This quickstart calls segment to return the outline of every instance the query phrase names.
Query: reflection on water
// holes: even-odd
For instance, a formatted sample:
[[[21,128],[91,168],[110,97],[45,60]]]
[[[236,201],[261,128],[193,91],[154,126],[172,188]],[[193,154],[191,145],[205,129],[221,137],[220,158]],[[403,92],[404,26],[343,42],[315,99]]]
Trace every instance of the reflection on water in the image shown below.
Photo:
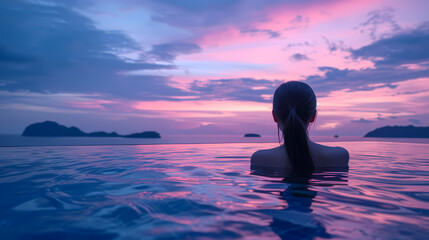
[[[281,239],[312,239],[317,237],[324,238],[332,238],[332,235],[328,233],[323,224],[311,213],[313,212],[312,205],[313,201],[317,195],[317,191],[311,189],[316,186],[332,187],[338,185],[347,185],[348,181],[348,169],[339,169],[335,172],[331,171],[320,171],[313,173],[294,173],[285,169],[251,166],[252,171],[251,174],[269,177],[276,177],[281,178],[281,182],[284,182],[288,184],[285,190],[279,189],[279,192],[265,191],[265,193],[278,195],[285,202],[285,206],[281,211],[261,210],[274,218],[269,226]],[[273,180],[272,182],[277,182]]]
[[[254,151],[275,146],[275,144],[247,143],[221,144],[66,147],[42,147],[0,148],[0,231],[4,239],[28,238],[37,239],[92,239],[96,238],[107,239],[195,239],[202,238],[243,239],[299,239],[328,238],[351,239],[424,239],[429,232],[429,166],[427,144],[374,142],[343,142],[328,144],[345,146],[351,154],[350,171],[326,171],[304,176],[282,175],[269,175],[265,172],[249,172],[249,157]]]

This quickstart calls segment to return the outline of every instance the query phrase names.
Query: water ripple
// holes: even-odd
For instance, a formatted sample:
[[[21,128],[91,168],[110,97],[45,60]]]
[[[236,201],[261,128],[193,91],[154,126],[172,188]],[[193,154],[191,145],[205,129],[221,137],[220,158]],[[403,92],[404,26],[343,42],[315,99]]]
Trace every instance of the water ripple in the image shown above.
[[[139,239],[143,236],[148,239],[302,239],[325,238],[352,239],[425,239],[429,233],[429,164],[427,144],[371,142],[337,142],[351,152],[350,171],[323,171],[304,178],[253,175],[249,169],[249,157],[255,150],[276,146],[272,144],[253,143],[241,144],[157,145],[127,146],[53,147],[0,148],[0,230],[4,239]]]

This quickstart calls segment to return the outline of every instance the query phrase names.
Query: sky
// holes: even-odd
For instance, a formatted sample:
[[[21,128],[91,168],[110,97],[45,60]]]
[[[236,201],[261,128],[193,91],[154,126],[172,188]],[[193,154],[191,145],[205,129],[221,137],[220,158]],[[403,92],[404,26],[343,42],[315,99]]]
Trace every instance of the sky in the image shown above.
[[[28,124],[49,120],[68,126],[76,126],[85,131],[115,131],[121,134],[153,130],[162,134],[241,134],[255,132],[264,135],[277,135],[277,128],[271,117],[273,92],[281,83],[294,80],[308,83],[317,94],[318,112],[316,122],[310,126],[310,134],[316,136],[361,136],[373,129],[387,125],[404,125],[429,126],[429,2],[425,0],[362,0],[358,1],[338,0],[206,0],[202,1],[184,0],[120,0],[87,0],[39,1],[1,0],[0,8],[0,133],[19,135]]]

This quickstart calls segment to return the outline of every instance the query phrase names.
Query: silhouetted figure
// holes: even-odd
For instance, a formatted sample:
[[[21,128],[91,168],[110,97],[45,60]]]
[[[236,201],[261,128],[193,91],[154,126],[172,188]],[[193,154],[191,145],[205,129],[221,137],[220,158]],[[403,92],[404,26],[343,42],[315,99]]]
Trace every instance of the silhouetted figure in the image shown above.
[[[310,86],[302,82],[294,81],[290,82],[284,83],[277,88],[274,94],[272,115],[274,120],[282,134],[284,140],[284,144],[275,148],[257,151],[252,155],[251,162],[252,167],[273,167],[279,169],[293,169],[294,172],[305,172],[332,167],[348,167],[349,154],[346,149],[339,147],[330,147],[311,142],[307,133],[307,129],[310,123],[314,122],[316,115],[316,97]]]

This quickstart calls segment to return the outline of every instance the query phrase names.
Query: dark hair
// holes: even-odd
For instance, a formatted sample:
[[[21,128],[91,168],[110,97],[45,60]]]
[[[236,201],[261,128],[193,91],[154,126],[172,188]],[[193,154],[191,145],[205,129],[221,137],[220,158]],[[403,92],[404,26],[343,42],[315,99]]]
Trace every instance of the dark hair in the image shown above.
[[[316,97],[311,87],[305,83],[296,81],[291,81],[281,84],[275,91],[273,99],[273,113],[277,116],[279,121],[283,124],[283,137],[286,150],[294,171],[313,171],[315,167],[310,154],[308,143],[307,127],[311,117],[316,113]]]

